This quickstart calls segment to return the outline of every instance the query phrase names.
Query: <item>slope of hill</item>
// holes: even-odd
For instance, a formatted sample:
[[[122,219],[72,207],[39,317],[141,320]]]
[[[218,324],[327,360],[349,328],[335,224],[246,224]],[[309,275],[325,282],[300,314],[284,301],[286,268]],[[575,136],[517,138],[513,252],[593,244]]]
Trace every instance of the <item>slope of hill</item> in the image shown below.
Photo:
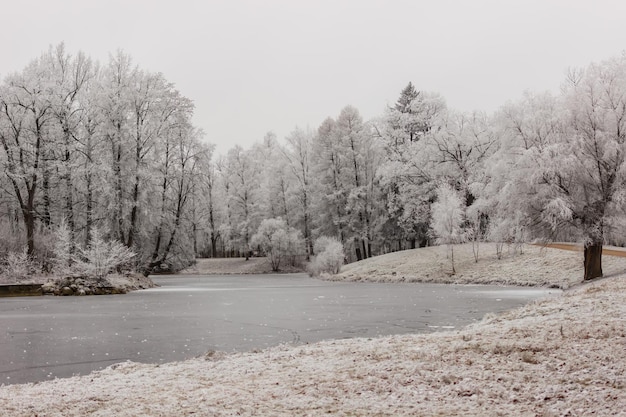
[[[450,252],[446,246],[437,246],[396,252],[371,258],[343,266],[339,275],[324,278],[331,280],[378,282],[423,282],[469,284],[493,284],[531,286],[543,286],[566,289],[582,281],[583,273],[583,256],[581,251],[569,251],[530,245],[524,245],[521,252],[509,250],[505,247],[500,260],[496,257],[495,244],[481,244],[479,248],[479,260],[475,261],[471,244],[454,246],[454,254],[456,274],[451,273]],[[603,256],[603,268],[605,277],[626,272],[626,257]]]

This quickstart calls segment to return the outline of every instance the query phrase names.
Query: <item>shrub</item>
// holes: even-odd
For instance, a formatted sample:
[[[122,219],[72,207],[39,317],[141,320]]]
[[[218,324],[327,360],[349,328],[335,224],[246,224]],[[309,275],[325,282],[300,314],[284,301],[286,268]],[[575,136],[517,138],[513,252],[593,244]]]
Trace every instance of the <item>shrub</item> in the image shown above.
[[[130,263],[136,255],[129,248],[116,241],[105,241],[102,237],[101,233],[98,229],[94,229],[92,239],[90,244],[86,249],[78,248],[78,256],[74,260],[75,262],[72,269],[84,276],[99,279],[103,278],[111,272],[117,269],[126,268],[130,269]]]
[[[12,251],[7,254],[5,261],[4,275],[9,279],[13,281],[17,281],[28,278],[28,277],[37,272],[37,266],[33,259],[28,255],[26,246],[22,251],[16,252]]]
[[[288,226],[284,220],[279,218],[275,219],[264,219],[257,231],[251,238],[251,245],[259,247],[269,259],[273,271],[278,271],[282,262],[289,257],[294,258],[299,254],[303,245],[301,236],[298,231]]]
[[[56,239],[52,250],[53,252],[53,258],[52,263],[54,272],[61,273],[65,273],[71,265],[73,260],[71,250],[72,245],[70,232],[65,222],[62,222],[54,233]]]
[[[314,247],[314,251],[317,255],[312,258],[311,262],[307,265],[307,270],[311,276],[318,276],[324,273],[331,274],[335,274],[339,273],[340,269],[344,262],[345,255],[342,243],[336,239],[324,236],[323,236],[315,240]]]

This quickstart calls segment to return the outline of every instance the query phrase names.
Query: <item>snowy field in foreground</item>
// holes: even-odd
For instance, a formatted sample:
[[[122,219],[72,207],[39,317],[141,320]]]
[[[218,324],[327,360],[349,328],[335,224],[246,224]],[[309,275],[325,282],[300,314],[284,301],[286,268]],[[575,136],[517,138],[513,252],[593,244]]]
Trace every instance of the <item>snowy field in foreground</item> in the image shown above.
[[[483,321],[458,331],[393,337],[331,341],[296,347],[282,346],[258,352],[227,355],[217,353],[185,362],[156,365],[130,363],[118,364],[90,375],[35,384],[0,387],[0,410],[7,416],[122,416],[307,415],[473,415],[477,416],[500,415],[623,415],[626,404],[626,324],[626,276],[622,275],[581,286],[565,293]]]

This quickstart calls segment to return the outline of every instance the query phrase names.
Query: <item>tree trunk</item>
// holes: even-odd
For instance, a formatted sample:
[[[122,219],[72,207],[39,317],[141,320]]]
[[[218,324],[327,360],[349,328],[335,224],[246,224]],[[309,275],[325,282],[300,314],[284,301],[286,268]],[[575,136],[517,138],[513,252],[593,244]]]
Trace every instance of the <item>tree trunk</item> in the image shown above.
[[[452,274],[453,275],[457,274],[456,273],[454,259],[454,246],[452,245],[450,245],[451,256]]]
[[[354,238],[355,252],[357,259],[357,261],[361,261],[363,259],[360,247],[360,244],[357,238]]]
[[[211,238],[210,236],[211,244],[211,257],[213,258],[217,258],[217,237],[212,231],[211,234]]]
[[[125,234],[123,226],[123,190],[121,166],[122,154],[121,144],[115,142],[114,138],[112,143],[113,161],[113,169],[115,181],[115,201],[114,212],[117,222],[116,226],[118,238],[121,243],[126,244]],[[121,130],[121,127],[118,123],[118,130]]]
[[[65,184],[66,191],[65,200],[65,215],[70,235],[70,254],[73,254],[75,250],[76,228],[74,216],[73,185],[72,179],[71,154],[71,134],[64,114],[62,115],[60,121],[63,126],[64,146],[65,146],[63,158],[64,170],[63,177]]]
[[[589,280],[603,276],[602,269],[602,243],[594,243],[588,246],[585,246],[584,251],[584,280]]]
[[[86,182],[87,195],[86,198],[86,216],[85,233],[85,237],[86,247],[90,246],[92,236],[93,222],[93,198],[92,179],[92,175],[90,171],[88,171]]]
[[[51,212],[50,208],[51,204],[50,193],[50,174],[48,169],[44,166],[42,173],[42,180],[43,202],[43,212],[41,218],[42,224],[46,227],[50,227],[51,223]]]
[[[30,256],[34,256],[35,250],[35,237],[34,239],[35,231],[35,217],[32,210],[27,207],[22,209],[24,222],[25,223],[27,238],[27,254]]]

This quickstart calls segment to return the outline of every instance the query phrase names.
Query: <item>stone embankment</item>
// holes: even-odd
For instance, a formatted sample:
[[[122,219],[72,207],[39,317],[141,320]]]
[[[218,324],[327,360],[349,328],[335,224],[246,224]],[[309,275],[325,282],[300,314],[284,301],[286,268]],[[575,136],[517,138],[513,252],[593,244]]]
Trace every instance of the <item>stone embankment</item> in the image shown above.
[[[130,291],[142,289],[152,288],[156,286],[151,279],[140,274],[130,274],[128,275],[112,275],[98,279],[82,277],[75,277],[69,276],[51,280],[42,285],[42,290],[43,294],[48,294],[65,296],[74,295],[80,296],[85,295],[95,295],[124,294]]]
[[[123,287],[120,288],[112,286],[106,279],[95,280],[78,277],[64,277],[57,280],[47,282],[41,286],[43,295],[52,295],[63,296],[78,295],[76,296],[93,295],[123,294],[127,292],[127,289]]]

